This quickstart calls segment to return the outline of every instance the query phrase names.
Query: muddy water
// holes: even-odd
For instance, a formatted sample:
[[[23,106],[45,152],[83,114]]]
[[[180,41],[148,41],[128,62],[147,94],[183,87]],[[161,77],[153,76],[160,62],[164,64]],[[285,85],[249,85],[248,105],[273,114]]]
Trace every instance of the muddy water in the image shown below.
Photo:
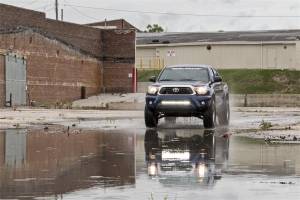
[[[148,130],[140,129],[115,132],[93,131],[50,127],[45,129],[0,131],[0,199],[7,199],[165,199],[273,199],[298,199],[300,195],[300,145],[280,144],[267,144],[263,141],[250,139],[231,135],[227,128],[221,128],[216,130],[190,129],[170,129]]]

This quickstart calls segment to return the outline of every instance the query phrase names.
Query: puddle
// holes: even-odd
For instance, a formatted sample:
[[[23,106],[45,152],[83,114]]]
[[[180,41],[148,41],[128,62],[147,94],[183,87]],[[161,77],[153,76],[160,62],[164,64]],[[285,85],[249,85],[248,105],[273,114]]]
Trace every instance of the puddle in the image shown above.
[[[80,133],[67,133],[63,130],[57,130],[54,134],[49,127],[49,131],[39,130],[8,130],[0,133],[0,199],[19,198],[24,198],[30,196],[39,197],[60,195],[81,189],[88,188],[98,185],[105,187],[109,186],[132,185],[135,183],[135,174],[134,135],[124,134],[119,134],[95,131],[83,131]],[[115,151],[122,153],[115,157]]]
[[[161,128],[157,130],[131,129],[133,130],[115,131],[79,130],[75,127],[66,128],[50,126],[46,129],[16,130],[12,129],[0,132],[0,199],[197,199],[201,198],[222,199],[271,199],[297,199],[300,194],[300,184],[299,180],[300,170],[300,144],[268,144],[263,140],[253,139],[232,135],[227,128],[220,128],[216,130],[205,130],[197,128],[183,129],[171,129]]]

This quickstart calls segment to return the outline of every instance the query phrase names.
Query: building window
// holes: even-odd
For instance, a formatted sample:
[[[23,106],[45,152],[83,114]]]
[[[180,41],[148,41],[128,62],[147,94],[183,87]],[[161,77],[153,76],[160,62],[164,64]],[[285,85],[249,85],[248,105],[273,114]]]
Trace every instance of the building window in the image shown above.
[[[29,39],[29,44],[32,44],[33,38],[31,36]]]
[[[58,49],[56,52],[56,56],[59,56],[60,52]]]

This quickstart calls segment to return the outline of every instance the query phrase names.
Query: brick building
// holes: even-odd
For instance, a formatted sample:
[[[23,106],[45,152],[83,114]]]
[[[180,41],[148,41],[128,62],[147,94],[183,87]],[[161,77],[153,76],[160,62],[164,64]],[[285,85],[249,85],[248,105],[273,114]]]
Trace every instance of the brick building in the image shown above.
[[[142,31],[124,19],[117,19],[115,20],[107,20],[99,22],[91,23],[85,25],[87,25],[93,27],[98,27],[105,28],[109,29],[109,28],[126,29],[134,29],[138,32],[140,32]]]
[[[32,101],[43,103],[52,103],[75,100],[85,96],[89,96],[105,92],[133,92],[133,79],[131,75],[134,68],[135,58],[135,29],[109,29],[109,30],[47,19],[44,13],[24,9],[8,5],[0,4],[0,106],[3,106],[10,98],[10,93],[14,104],[28,104]]]

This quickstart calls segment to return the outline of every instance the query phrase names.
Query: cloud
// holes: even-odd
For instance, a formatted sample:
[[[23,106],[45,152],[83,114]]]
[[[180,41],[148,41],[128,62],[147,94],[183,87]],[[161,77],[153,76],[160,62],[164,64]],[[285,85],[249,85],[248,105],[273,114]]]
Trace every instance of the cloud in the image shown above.
[[[222,0],[224,3],[229,4],[234,4],[240,1],[241,0]]]
[[[65,19],[75,23],[86,23],[94,21],[93,18],[101,20],[106,19],[124,18],[134,25],[143,30],[149,24],[157,23],[168,29],[168,31],[207,31],[230,30],[246,30],[269,29],[284,29],[291,28],[295,29],[300,28],[299,18],[252,18],[242,17],[238,18],[228,17],[207,17],[179,15],[164,15],[144,13],[136,13],[112,11],[106,11],[99,9],[78,8],[85,16],[81,15],[68,7],[65,7]],[[228,15],[254,16],[255,15],[299,15],[300,11],[300,4],[299,0],[214,0],[141,0],[121,0],[107,1],[91,0],[87,1],[67,0],[68,4],[72,4],[97,8],[108,8],[126,10],[151,11],[158,12],[186,13],[195,14]],[[40,1],[31,7],[30,3],[26,8],[36,8],[45,5],[45,1]],[[22,0],[22,4],[20,1],[14,1],[13,5],[20,6],[27,2],[29,3],[33,0]],[[47,17],[54,17],[54,11],[50,9],[47,13]],[[1,0],[2,3],[11,3],[13,0]],[[90,18],[86,16],[91,16]]]
[[[298,10],[299,12],[300,5],[298,4],[294,4],[290,6],[289,5],[289,10],[292,11],[297,11]]]

